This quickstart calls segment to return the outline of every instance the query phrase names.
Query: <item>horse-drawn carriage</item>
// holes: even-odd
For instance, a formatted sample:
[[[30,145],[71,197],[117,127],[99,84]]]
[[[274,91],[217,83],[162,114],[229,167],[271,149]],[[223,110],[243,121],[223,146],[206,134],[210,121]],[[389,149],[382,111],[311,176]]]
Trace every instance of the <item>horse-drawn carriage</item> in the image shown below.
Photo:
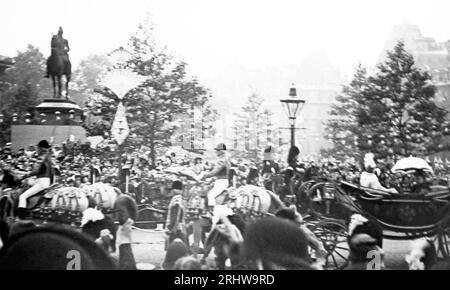
[[[344,181],[315,182],[305,184],[303,207],[307,213],[307,221],[315,234],[323,243],[328,254],[326,258],[328,265],[334,268],[342,268],[347,264],[349,251],[347,242],[348,234],[348,225],[351,215],[357,213],[380,226],[383,231],[383,238],[394,240],[408,240],[423,237],[428,237],[432,239],[438,252],[438,257],[445,259],[450,257],[449,245],[450,239],[450,189],[445,186],[436,185],[429,188],[428,192],[422,194],[402,193],[395,193],[364,187]]]
[[[116,188],[108,184],[102,183],[93,183],[95,184],[78,187],[72,187],[61,184],[56,184],[28,199],[27,204],[27,214],[26,219],[31,220],[36,224],[43,225],[55,223],[60,224],[66,224],[78,229],[83,223],[83,213],[86,209],[95,207],[121,224],[122,224],[129,218],[136,220],[137,216],[137,211],[136,204],[130,196],[123,194]],[[13,223],[17,218],[17,203],[19,195],[26,189],[18,188],[3,190],[0,196],[0,220],[9,224]]]

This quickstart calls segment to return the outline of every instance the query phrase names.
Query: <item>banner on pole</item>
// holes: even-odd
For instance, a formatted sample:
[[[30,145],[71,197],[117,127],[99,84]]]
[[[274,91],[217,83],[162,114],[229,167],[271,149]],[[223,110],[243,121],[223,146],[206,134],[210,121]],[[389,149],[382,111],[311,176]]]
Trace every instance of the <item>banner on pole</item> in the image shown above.
[[[113,122],[111,132],[114,139],[120,145],[123,143],[128,136],[130,132],[126,117],[126,110],[122,103],[123,102],[120,102]]]

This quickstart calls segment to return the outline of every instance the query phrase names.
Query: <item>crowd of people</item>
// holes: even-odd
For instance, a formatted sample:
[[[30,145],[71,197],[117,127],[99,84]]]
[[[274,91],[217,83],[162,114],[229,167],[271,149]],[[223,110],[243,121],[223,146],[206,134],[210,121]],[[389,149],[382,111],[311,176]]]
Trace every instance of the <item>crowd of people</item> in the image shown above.
[[[89,144],[84,144],[67,140],[62,144],[57,144],[52,147],[53,181],[71,186],[101,182],[109,183],[134,196],[138,203],[157,203],[167,195],[168,189],[172,181],[181,178],[170,173],[166,169],[179,167],[191,170],[196,175],[212,170],[214,166],[213,162],[205,161],[202,156],[173,151],[158,157],[154,166],[149,161],[149,154],[143,150],[137,150],[125,152],[120,156],[115,146],[108,144],[91,148]],[[297,183],[312,179],[335,180],[345,180],[359,184],[359,179],[364,170],[364,162],[358,162],[353,158],[349,158],[345,161],[340,161],[333,158],[313,160],[308,158],[303,158],[292,148],[286,161],[279,157],[274,157],[273,149],[270,145],[264,152],[262,164],[258,164],[251,160],[230,157],[230,165],[229,186],[237,187],[248,184],[263,186],[271,190],[275,189],[282,196],[293,194],[293,189],[289,187],[292,178]],[[31,171],[38,158],[37,146],[33,144],[26,148],[21,148],[14,153],[11,148],[13,144],[9,143],[0,150],[0,160],[15,170],[25,172]],[[394,162],[387,159],[377,161],[377,177],[385,188],[398,188],[407,186],[399,184],[401,179],[390,172]],[[443,180],[449,179],[449,171],[447,166],[435,164],[434,168],[435,176]],[[276,188],[272,187],[273,182],[277,183]],[[282,176],[276,180],[273,176]],[[412,182],[403,179],[403,183]]]
[[[316,161],[300,159],[300,150],[295,146],[290,149],[286,163],[276,161],[271,145],[265,149],[262,164],[257,164],[240,159],[235,159],[228,154],[225,144],[219,144],[215,149],[218,158],[213,162],[206,162],[202,158],[171,152],[158,159],[157,164],[151,165],[145,152],[127,152],[120,156],[114,149],[102,147],[95,149],[86,144],[68,141],[63,144],[53,146],[49,156],[52,166],[52,183],[62,183],[74,187],[101,181],[118,187],[135,198],[138,203],[155,203],[159,198],[167,200],[169,211],[172,203],[183,203],[183,198],[175,199],[192,180],[196,183],[207,178],[216,178],[208,193],[207,199],[210,212],[215,218],[208,236],[215,236],[216,264],[212,266],[192,255],[186,236],[176,236],[171,225],[167,224],[168,243],[164,261],[157,269],[225,269],[226,261],[230,261],[229,269],[322,269],[323,263],[324,248],[304,225],[301,216],[294,207],[282,207],[271,217],[261,218],[250,224],[245,223],[240,216],[230,211],[218,211],[213,199],[228,187],[239,187],[248,184],[265,187],[271,190],[277,189],[276,193],[281,197],[294,194],[293,185],[309,180],[345,180],[364,185],[366,179],[375,178],[379,183],[367,182],[368,187],[380,186],[385,190],[397,191],[390,170],[390,164],[374,165],[373,156],[360,164],[356,162],[341,163],[332,159]],[[383,257],[380,242],[376,236],[366,231],[355,231],[354,225],[348,240],[350,251],[350,261],[349,268],[356,269],[367,266],[368,262],[367,255],[368,251],[376,251]],[[19,149],[16,153],[11,150],[11,144],[7,144],[1,152],[2,169],[11,169],[21,172],[31,172],[41,153],[34,146]],[[134,221],[130,220],[123,223],[117,232],[122,245],[126,245],[119,254],[118,262],[111,267],[126,269],[138,269],[132,253],[131,227]],[[417,266],[429,252],[429,244],[421,243],[408,258],[408,264]],[[102,241],[111,237],[111,230],[98,233],[94,243],[105,245]],[[189,169],[191,179],[181,177],[179,168]],[[315,244],[317,254],[315,259],[311,259],[308,247]],[[14,247],[7,238],[8,251],[13,251]],[[363,219],[356,227],[371,223]],[[97,253],[86,253],[86,255],[102,255]],[[178,171],[170,170],[178,167]],[[42,233],[48,235],[57,233]]]

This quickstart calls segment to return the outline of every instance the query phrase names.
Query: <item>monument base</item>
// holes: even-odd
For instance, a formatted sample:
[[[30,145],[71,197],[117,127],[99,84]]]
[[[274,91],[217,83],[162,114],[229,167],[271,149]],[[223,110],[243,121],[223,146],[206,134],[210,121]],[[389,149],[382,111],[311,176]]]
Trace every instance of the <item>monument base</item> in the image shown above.
[[[53,145],[60,145],[72,137],[76,141],[80,140],[83,144],[88,141],[86,135],[85,129],[81,126],[47,125],[13,125],[11,128],[11,137],[12,149],[15,151],[21,148],[27,149],[30,145],[37,146],[38,142],[44,139],[50,142],[53,138]]]
[[[47,114],[49,113],[53,113],[56,111],[58,111],[62,113],[69,112],[70,110],[74,110],[75,114],[82,114],[82,110],[75,102],[63,99],[45,99],[42,103],[35,107],[35,108],[39,113],[43,113]]]
[[[43,102],[34,108],[34,117],[30,119],[19,120],[11,125],[11,141],[13,150],[17,150],[21,148],[27,148],[31,145],[36,146],[40,140],[45,139],[50,142],[53,140],[53,145],[59,145],[71,138],[76,141],[87,142],[86,133],[85,129],[82,127],[83,111],[75,102],[63,99],[45,99]]]

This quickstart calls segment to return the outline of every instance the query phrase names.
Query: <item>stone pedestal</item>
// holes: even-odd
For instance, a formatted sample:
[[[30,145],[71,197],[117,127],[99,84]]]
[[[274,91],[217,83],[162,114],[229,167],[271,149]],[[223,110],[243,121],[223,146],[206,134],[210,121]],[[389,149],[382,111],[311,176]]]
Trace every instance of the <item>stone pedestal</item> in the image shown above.
[[[45,139],[50,142],[53,138],[53,145],[59,145],[66,141],[72,136],[75,141],[79,140],[83,143],[87,141],[85,129],[82,127],[83,121],[83,110],[74,102],[62,99],[46,99],[33,109],[33,113],[18,113],[17,120],[13,122],[11,129],[11,139],[13,151],[22,148],[26,148],[31,145],[35,146],[41,140]]]
[[[35,107],[35,111],[41,116],[41,114],[45,114],[47,122],[62,121],[66,123],[76,124],[77,123],[81,124],[82,121],[83,111],[75,102],[62,99],[45,99],[42,103]],[[59,114],[60,120],[55,120]]]

